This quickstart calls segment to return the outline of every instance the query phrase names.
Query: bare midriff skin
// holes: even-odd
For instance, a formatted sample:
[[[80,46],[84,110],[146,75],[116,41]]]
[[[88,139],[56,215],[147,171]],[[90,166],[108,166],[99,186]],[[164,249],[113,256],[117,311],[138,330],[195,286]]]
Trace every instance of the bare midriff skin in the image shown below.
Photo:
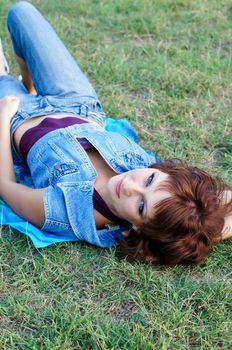
[[[97,177],[94,186],[97,191],[101,194],[101,189],[108,180],[110,178],[115,175],[115,173],[102,157],[97,150],[93,148],[94,149],[87,150],[87,154],[97,173]],[[43,119],[47,118],[56,118],[56,119],[68,117],[76,117],[80,119],[85,120],[88,122],[92,122],[97,124],[97,122],[92,121],[92,120],[75,115],[64,113],[58,113],[50,115],[43,116],[33,117],[19,125],[19,126],[14,133],[14,143],[17,150],[19,153],[19,147],[20,141],[24,133],[30,129],[40,124]],[[94,210],[95,221],[98,228],[102,227],[105,224],[110,222],[98,212]]]

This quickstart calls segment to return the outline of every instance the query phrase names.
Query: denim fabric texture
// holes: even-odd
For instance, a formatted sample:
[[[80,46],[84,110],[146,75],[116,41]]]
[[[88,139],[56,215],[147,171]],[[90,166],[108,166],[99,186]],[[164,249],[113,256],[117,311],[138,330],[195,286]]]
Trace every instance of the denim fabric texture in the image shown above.
[[[137,144],[127,137],[114,132],[109,132],[104,129],[105,116],[95,91],[72,57],[49,24],[33,6],[26,2],[19,2],[13,6],[9,12],[7,22],[16,55],[25,60],[30,71],[38,95],[30,95],[22,84],[17,80],[9,76],[0,77],[0,97],[8,95],[19,95],[21,99],[19,111],[12,120],[11,128],[13,157],[15,162],[24,164],[20,156],[16,151],[13,144],[13,134],[17,127],[26,120],[34,116],[55,114],[59,112],[83,116],[97,122],[71,126],[53,131],[45,135],[34,144],[28,154],[27,162],[24,166],[29,167],[35,188],[45,187],[44,203],[46,219],[42,230],[53,235],[67,235],[67,240],[82,240],[98,246],[105,247],[114,245],[121,231],[126,228],[112,227],[106,227],[100,230],[96,230],[93,209],[93,197],[94,184],[97,174],[86,153],[77,141],[77,137],[84,137],[95,147],[108,164],[116,173],[120,173],[137,168],[144,168],[160,160],[157,156],[148,154]]]

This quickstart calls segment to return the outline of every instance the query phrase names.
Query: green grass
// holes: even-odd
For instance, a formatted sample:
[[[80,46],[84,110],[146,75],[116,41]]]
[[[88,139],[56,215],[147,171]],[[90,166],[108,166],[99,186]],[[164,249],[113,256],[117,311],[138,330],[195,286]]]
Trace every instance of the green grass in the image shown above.
[[[93,83],[103,104],[106,113],[115,118],[126,118],[132,122],[139,134],[141,145],[156,152],[163,158],[180,158],[222,177],[232,184],[232,120],[231,113],[232,83],[232,8],[230,0],[116,0],[47,0],[32,0],[54,26]],[[0,349],[41,350],[102,350],[115,349],[168,350],[232,349],[232,241],[218,245],[204,265],[192,269],[180,267],[169,268],[135,263],[119,262],[115,256],[115,249],[100,249],[80,244],[61,244],[36,252],[30,241],[18,233],[5,228],[0,239]],[[8,34],[4,25],[7,10],[14,2],[10,0],[0,0],[1,37],[13,72],[18,73],[13,57]]]

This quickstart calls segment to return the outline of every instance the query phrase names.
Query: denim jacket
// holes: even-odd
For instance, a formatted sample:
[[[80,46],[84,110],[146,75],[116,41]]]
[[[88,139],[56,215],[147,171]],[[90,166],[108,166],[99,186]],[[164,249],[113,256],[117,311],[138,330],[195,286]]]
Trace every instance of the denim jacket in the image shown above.
[[[71,230],[76,236],[80,240],[86,241],[97,246],[106,247],[116,244],[116,238],[122,236],[121,232],[124,228],[107,226],[102,229],[96,229],[93,207],[93,196],[94,184],[97,174],[86,153],[76,138],[83,137],[87,139],[98,151],[111,168],[117,173],[122,173],[137,168],[145,168],[159,160],[154,156],[150,155],[137,144],[128,138],[117,133],[107,131],[102,127],[93,123],[88,123],[79,125],[73,125],[66,128],[53,131],[43,137],[34,144],[28,154],[27,162],[36,188],[45,187],[44,201],[45,213],[46,218],[42,230],[57,234],[67,232],[68,236]]]

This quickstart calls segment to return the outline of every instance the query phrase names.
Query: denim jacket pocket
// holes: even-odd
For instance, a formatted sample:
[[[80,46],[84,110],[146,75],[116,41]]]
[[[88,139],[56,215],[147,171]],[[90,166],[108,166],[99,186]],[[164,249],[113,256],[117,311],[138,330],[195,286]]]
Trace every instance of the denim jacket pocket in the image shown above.
[[[65,163],[58,163],[58,162],[54,164],[53,169],[52,176],[51,176],[49,181],[50,185],[54,186],[59,182],[63,183],[64,182],[68,181],[68,182],[72,181],[71,182],[76,180],[76,176],[80,171],[79,167],[75,162]]]

